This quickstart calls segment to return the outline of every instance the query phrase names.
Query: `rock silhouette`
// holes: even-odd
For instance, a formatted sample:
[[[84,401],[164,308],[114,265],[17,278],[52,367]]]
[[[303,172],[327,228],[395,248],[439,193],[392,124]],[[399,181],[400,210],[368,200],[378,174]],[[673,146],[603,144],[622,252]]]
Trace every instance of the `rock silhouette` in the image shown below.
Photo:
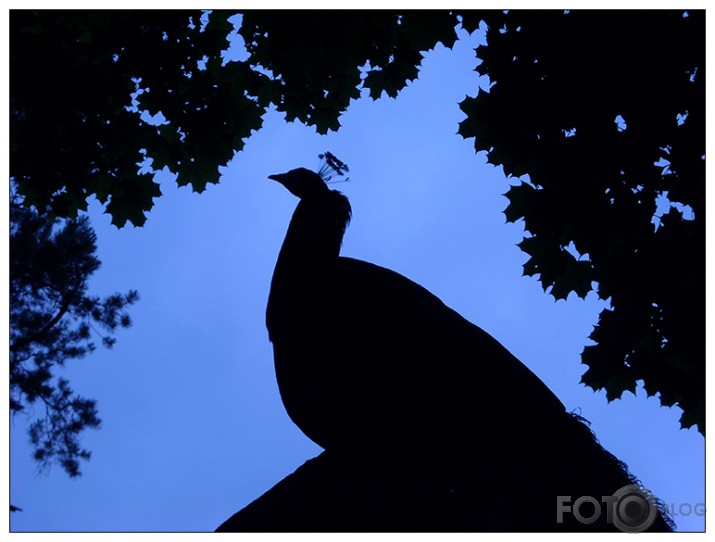
[[[289,416],[307,436],[326,450],[220,526],[219,531],[508,531],[616,530],[635,522],[649,522],[650,530],[671,530],[672,524],[658,501],[642,492],[640,516],[628,517],[616,526],[604,511],[593,523],[579,522],[569,508],[557,518],[557,497],[568,497],[565,507],[583,495],[600,500],[637,481],[623,463],[601,447],[583,419],[570,413],[542,381],[489,334],[460,316],[427,290],[398,273],[366,262],[340,256],[340,246],[352,213],[346,196],[329,188],[319,174],[302,168],[271,177],[300,199],[293,216],[275,268],[267,309],[267,326],[274,351],[275,370],[282,400]],[[577,510],[581,517],[595,517],[596,507],[592,503]]]

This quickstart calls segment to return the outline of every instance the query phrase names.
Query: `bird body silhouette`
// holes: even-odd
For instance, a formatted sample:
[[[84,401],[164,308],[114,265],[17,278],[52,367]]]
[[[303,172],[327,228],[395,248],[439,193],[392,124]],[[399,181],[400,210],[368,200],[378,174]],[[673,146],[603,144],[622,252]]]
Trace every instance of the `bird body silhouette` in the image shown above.
[[[271,176],[300,198],[276,264],[267,309],[267,326],[274,349],[275,368],[281,396],[289,415],[308,437],[325,448],[379,441],[384,444],[419,440],[424,443],[436,438],[455,439],[468,432],[471,438],[505,423],[513,427],[543,422],[566,410],[553,393],[527,368],[491,336],[459,315],[426,289],[398,273],[373,264],[339,255],[343,236],[352,214],[347,197],[329,188],[319,175],[307,169]],[[539,410],[524,412],[523,404],[540,405]],[[467,431],[464,423],[479,421]]]
[[[554,513],[558,496],[607,496],[637,481],[622,462],[599,445],[584,419],[568,411],[546,385],[493,337],[455,312],[422,286],[393,271],[363,261],[340,256],[341,243],[352,214],[347,197],[328,187],[319,174],[303,168],[271,176],[299,198],[275,267],[265,318],[274,353],[275,370],[281,397],[288,415],[311,440],[350,464],[368,462],[351,470],[390,477],[397,471],[410,473],[402,484],[429,487],[429,496],[444,495],[456,520],[439,528],[469,530],[602,530],[615,528],[603,517],[598,523],[584,524],[567,514],[566,523],[557,522]],[[659,500],[653,530],[672,530],[672,524]],[[386,521],[380,528],[404,530],[404,523]],[[308,529],[323,528],[318,524],[306,524]],[[330,493],[318,498],[328,504]]]

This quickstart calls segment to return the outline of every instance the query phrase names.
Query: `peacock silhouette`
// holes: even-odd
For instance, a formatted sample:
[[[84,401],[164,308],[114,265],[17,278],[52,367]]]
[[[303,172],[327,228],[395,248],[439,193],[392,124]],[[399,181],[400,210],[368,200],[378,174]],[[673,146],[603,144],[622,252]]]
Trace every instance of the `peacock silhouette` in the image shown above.
[[[341,244],[353,211],[345,195],[329,187],[325,166],[319,173],[303,168],[271,176],[299,199],[275,266],[265,318],[274,353],[275,371],[282,400],[290,418],[309,438],[330,452],[363,450],[400,458],[401,462],[428,465],[445,491],[456,496],[460,509],[480,509],[474,530],[548,530],[613,529],[605,515],[590,525],[565,517],[565,524],[556,522],[557,496],[608,496],[625,486],[638,483],[624,464],[600,446],[584,419],[568,411],[554,393],[532,372],[493,337],[445,305],[437,296],[400,274],[374,264],[340,255]],[[659,501],[654,500],[655,517],[650,530],[671,530],[672,524]],[[328,168],[340,174],[348,167],[328,153]]]

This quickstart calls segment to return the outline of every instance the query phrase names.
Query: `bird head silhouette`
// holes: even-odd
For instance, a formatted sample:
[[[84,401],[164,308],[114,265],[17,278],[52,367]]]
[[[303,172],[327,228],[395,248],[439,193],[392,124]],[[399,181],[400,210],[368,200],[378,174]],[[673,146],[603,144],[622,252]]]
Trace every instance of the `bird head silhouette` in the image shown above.
[[[296,168],[285,173],[270,175],[268,178],[279,182],[294,195],[301,199],[309,198],[313,196],[317,196],[331,191],[323,179],[319,174],[305,168]]]

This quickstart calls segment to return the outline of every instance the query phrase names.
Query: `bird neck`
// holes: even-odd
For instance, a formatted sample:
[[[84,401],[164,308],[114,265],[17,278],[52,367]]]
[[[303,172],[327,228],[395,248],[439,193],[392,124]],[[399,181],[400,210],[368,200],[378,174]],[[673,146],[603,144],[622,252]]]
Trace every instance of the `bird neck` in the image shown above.
[[[296,273],[299,269],[320,267],[334,261],[338,258],[345,230],[350,219],[350,206],[346,197],[335,191],[325,192],[321,197],[301,200],[293,215],[283,244],[280,253],[276,271],[283,267],[290,273]]]
[[[350,206],[347,199],[340,193],[332,191],[321,197],[301,200],[294,213],[278,258],[272,280],[267,309],[267,325],[271,339],[277,333],[289,334],[302,331],[305,325],[312,321],[311,312],[317,307],[335,275],[335,269],[343,236],[350,218]]]

